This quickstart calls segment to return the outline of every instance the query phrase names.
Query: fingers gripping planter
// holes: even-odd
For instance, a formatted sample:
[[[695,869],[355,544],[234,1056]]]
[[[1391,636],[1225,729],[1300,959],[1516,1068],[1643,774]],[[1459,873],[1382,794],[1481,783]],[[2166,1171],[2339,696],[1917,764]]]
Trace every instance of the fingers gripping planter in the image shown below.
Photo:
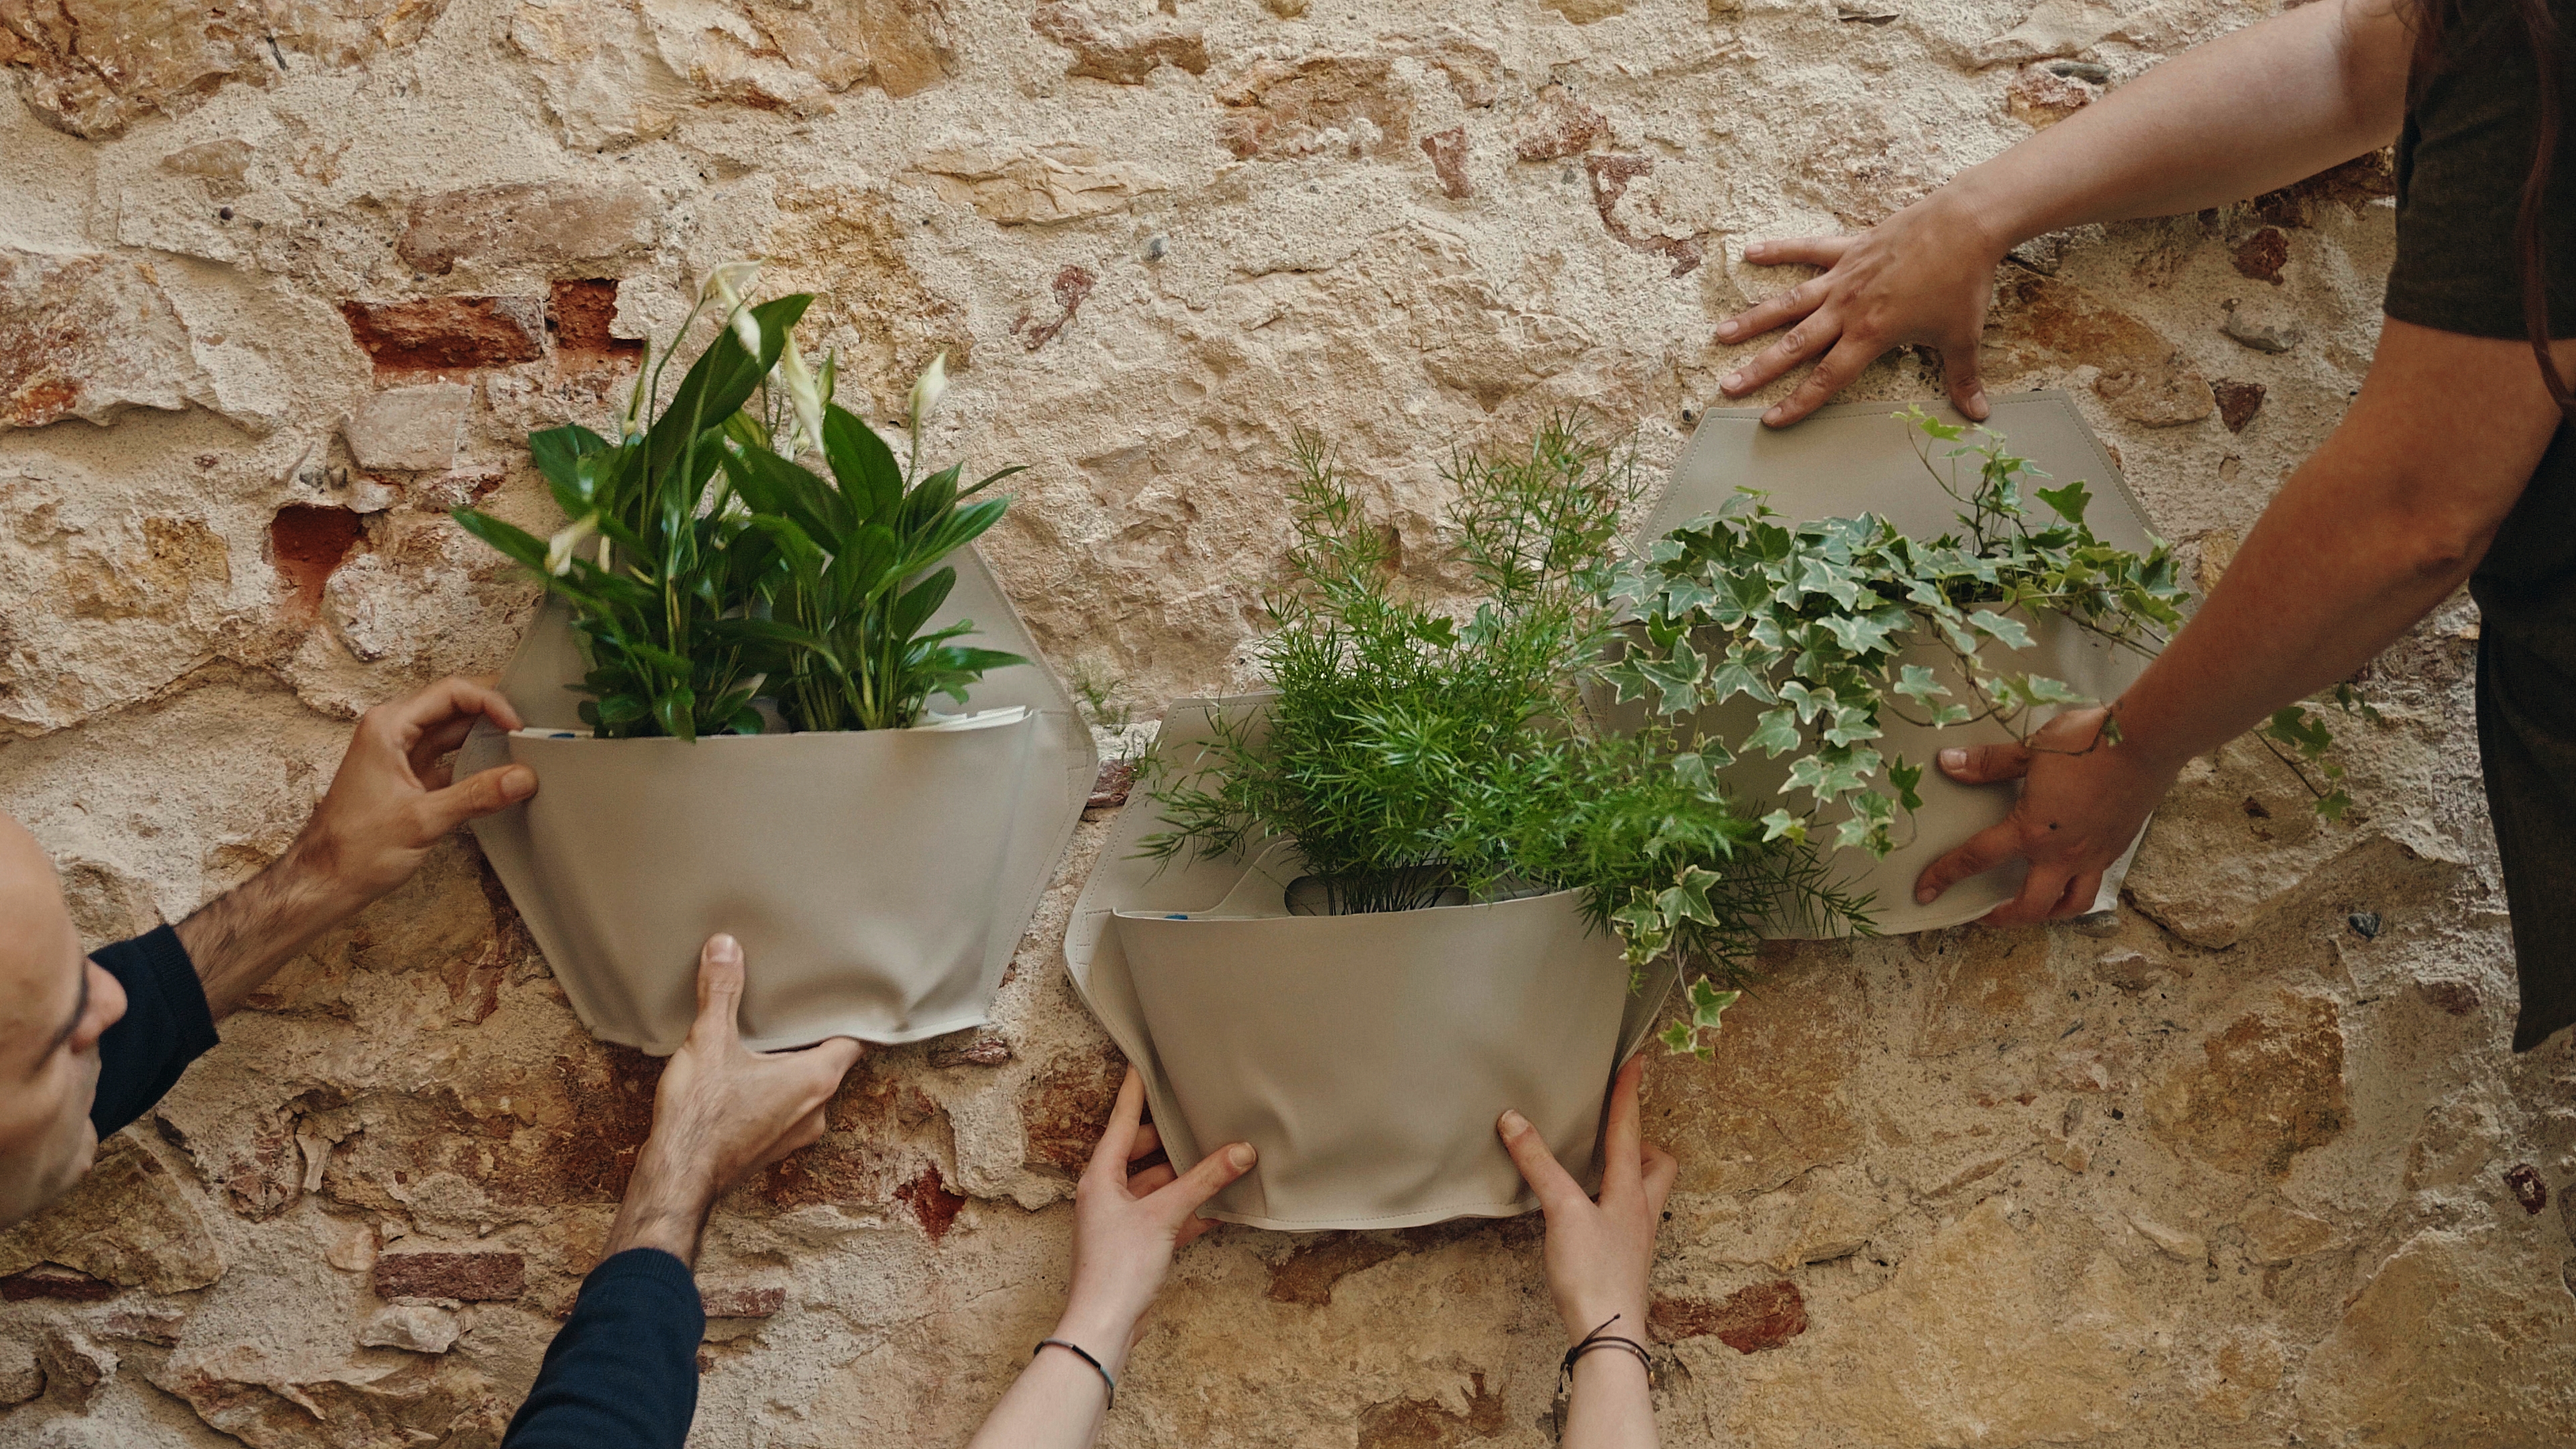
[[[1616,938],[1587,928],[1576,892],[1361,915],[1290,916],[1283,899],[1295,851],[1274,837],[1228,859],[1139,860],[1138,842],[1159,823],[1154,801],[1140,795],[1124,812],[1077,903],[1065,950],[1076,989],[1143,1076],[1165,1148],[1182,1171],[1218,1145],[1245,1139],[1259,1149],[1256,1167],[1215,1199],[1206,1216],[1282,1230],[1395,1228],[1463,1217],[1518,1215],[1537,1206],[1493,1130],[1503,1109],[1521,1110],[1575,1176],[1591,1181],[1607,1086],[1616,1066],[1644,1040],[1675,973],[1664,965],[1636,992]],[[1172,702],[1158,747],[1178,762],[1198,758],[1216,716],[1255,717],[1267,697]]]
[[[538,795],[474,825],[478,839],[583,1022],[600,1038],[666,1055],[683,1041],[694,1013],[695,962],[705,937],[726,930],[742,940],[749,967],[741,1020],[750,1047],[775,1050],[841,1034],[880,1044],[912,1041],[983,1024],[1010,958],[1082,809],[1098,767],[1090,734],[981,559],[961,550],[956,586],[934,622],[974,618],[981,640],[1031,659],[973,684],[963,716],[910,729],[616,740],[589,738],[574,713],[584,668],[562,606],[548,603],[500,683],[530,728],[509,736],[483,726],[466,742],[462,770],[516,760],[537,771]]]
[[[1957,502],[1938,487],[1915,448],[1920,435],[1887,404],[1848,404],[1825,409],[1785,431],[1763,427],[1759,409],[1711,410],[1700,422],[1640,536],[1649,540],[1723,507],[1742,489],[1760,490],[1784,522],[1876,515],[1910,537],[1931,538],[1953,527]],[[1976,919],[2015,897],[2026,869],[2021,862],[1961,881],[1928,907],[1913,902],[1913,881],[1933,861],[2010,813],[2018,784],[1961,785],[1926,767],[1919,788],[1923,804],[1898,826],[1896,849],[1881,859],[1856,846],[1831,853],[1829,866],[1851,891],[1875,895],[1871,913],[1878,931],[1891,934],[1941,928]],[[2142,555],[2154,545],[2142,511],[2108,455],[2065,393],[2051,391],[1994,400],[1988,427],[2055,482],[2086,481],[2094,491],[2086,521],[2103,542]],[[2014,612],[2031,634],[2030,648],[2014,649],[1988,638],[1977,653],[1988,669],[2048,676],[2093,700],[2114,701],[2147,667],[2145,654],[2115,645],[2055,614]],[[1934,729],[1890,716],[1877,746],[1887,755],[1930,766],[1937,749],[2011,742],[2011,731],[1992,719]],[[1763,801],[1788,796],[1785,761],[1747,752],[1720,774],[1730,787]],[[1702,713],[1696,722],[1726,739],[1745,739],[1761,707],[1742,695]],[[1929,668],[1955,699],[1972,697],[1953,657],[1940,647],[1919,643],[1902,660]],[[2093,910],[2111,909],[2138,844],[2105,873]],[[1784,920],[1771,929],[1783,937],[1813,934],[1812,928]],[[1641,705],[1612,710],[1614,718],[1642,718]],[[1945,407],[1936,411],[1948,422],[1964,421]]]

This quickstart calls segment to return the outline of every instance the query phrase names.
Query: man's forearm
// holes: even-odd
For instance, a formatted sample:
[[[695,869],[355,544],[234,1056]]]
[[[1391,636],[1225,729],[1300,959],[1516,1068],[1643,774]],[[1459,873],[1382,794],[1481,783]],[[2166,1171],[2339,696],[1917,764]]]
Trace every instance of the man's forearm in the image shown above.
[[[1952,199],[1989,229],[1996,254],[2031,236],[2077,224],[2188,213],[2273,190],[2390,142],[2400,126],[2411,39],[2389,0],[2333,0],[2301,7],[2167,60],[2077,113],[1963,174],[1947,189]]]
[[[204,986],[209,1008],[218,1020],[237,1008],[281,966],[368,903],[366,898],[351,893],[326,862],[315,860],[311,832],[299,836],[287,853],[251,879],[194,912],[175,928]]]

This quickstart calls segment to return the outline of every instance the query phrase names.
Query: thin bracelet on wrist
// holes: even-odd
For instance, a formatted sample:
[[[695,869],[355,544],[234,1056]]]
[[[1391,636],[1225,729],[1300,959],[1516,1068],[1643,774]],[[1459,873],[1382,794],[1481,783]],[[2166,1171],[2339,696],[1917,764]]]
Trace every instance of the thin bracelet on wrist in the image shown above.
[[[1614,1314],[1572,1346],[1565,1354],[1560,1365],[1560,1392],[1570,1389],[1572,1374],[1578,1360],[1586,1354],[1598,1349],[1613,1348],[1633,1355],[1645,1370],[1650,1390],[1655,1386],[1658,1377],[1650,1351],[1643,1345],[1631,1339],[1605,1333],[1623,1314]]]
[[[1104,1413],[1114,1408],[1116,1381],[1099,1359],[1080,1346],[1065,1340],[1051,1337],[1042,1340],[1032,1351],[1032,1358],[1048,1347],[1056,1347],[1073,1353],[1092,1367],[1102,1380],[1106,1389]]]

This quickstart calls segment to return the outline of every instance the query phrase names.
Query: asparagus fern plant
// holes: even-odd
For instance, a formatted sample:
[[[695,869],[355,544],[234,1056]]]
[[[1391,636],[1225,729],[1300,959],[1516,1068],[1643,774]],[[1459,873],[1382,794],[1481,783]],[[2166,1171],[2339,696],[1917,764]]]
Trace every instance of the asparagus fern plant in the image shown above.
[[[1862,903],[1835,892],[1804,842],[1771,837],[1726,796],[1699,755],[1675,751],[1665,729],[1618,737],[1595,728],[1580,699],[1613,633],[1620,514],[1638,495],[1632,454],[1593,442],[1575,419],[1545,425],[1525,455],[1458,455],[1443,474],[1458,494],[1449,545],[1478,591],[1473,609],[1457,611],[1398,588],[1385,534],[1365,518],[1357,490],[1316,436],[1300,435],[1294,450],[1292,585],[1269,598],[1261,656],[1277,695],[1256,727],[1219,720],[1211,762],[1150,757],[1145,772],[1168,826],[1143,844],[1152,857],[1229,855],[1269,835],[1289,837],[1335,911],[1401,910],[1437,903],[1448,890],[1486,899],[1529,889],[1578,890],[1595,927],[1618,935],[1633,968],[1674,956],[1696,968],[1688,1011],[1666,1040],[1677,1049],[1701,1051],[1752,956],[1755,923],[1780,908],[1862,924]]]

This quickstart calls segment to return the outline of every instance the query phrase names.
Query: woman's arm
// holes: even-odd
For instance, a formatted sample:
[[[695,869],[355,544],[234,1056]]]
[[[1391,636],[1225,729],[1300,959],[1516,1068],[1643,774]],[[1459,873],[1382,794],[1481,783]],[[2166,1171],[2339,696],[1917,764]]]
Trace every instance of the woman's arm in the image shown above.
[[[1076,1189],[1072,1281],[1066,1306],[1054,1330],[970,1442],[968,1449],[1088,1449],[1109,1406],[1110,1382],[1124,1375],[1125,1361],[1176,1251],[1215,1225],[1195,1215],[1198,1208],[1253,1166],[1254,1150],[1248,1143],[1233,1143],[1208,1154],[1184,1177],[1165,1162],[1131,1174],[1130,1165],[1159,1151],[1159,1136],[1153,1125],[1140,1125],[1144,1101],[1142,1078],[1129,1068],[1110,1122]]]
[[[1730,397],[1759,389],[1810,357],[1825,358],[1795,392],[1764,415],[1775,427],[1806,417],[1890,347],[1921,343],[1941,350],[1952,400],[1972,419],[1987,415],[1975,362],[1995,267],[2013,245],[2046,231],[2084,223],[2189,212],[2258,195],[2390,142],[2401,124],[2412,36],[2391,0],[2319,0],[2179,55],[1959,177],[1865,234],[1751,243],[1747,262],[1825,266],[1823,274],[1720,324],[1718,339],[1737,342],[1795,322],[1787,335],[1720,382]]]
[[[1966,783],[2028,778],[2012,815],[1933,864],[1918,880],[1917,900],[1930,901],[1959,880],[2020,857],[2032,863],[2022,895],[1987,918],[1996,922],[2068,915],[2089,908],[2103,872],[2122,852],[2183,765],[2367,662],[2463,583],[2514,506],[2561,422],[2527,343],[2443,332],[2388,319],[2362,392],[2329,440],[2279,491],[2196,616],[2116,706],[2119,741],[2098,743],[2104,710],[2061,715],[2036,735],[2040,753],[2012,745],[1941,752],[1944,772]],[[2576,364],[2576,343],[2561,343],[2561,368]]]
[[[1642,1144],[1638,1095],[1643,1059],[1631,1059],[1614,1081],[1606,1124],[1602,1186],[1596,1202],[1566,1173],[1536,1129],[1516,1111],[1503,1114],[1497,1129],[1520,1171],[1541,1202],[1546,1222],[1544,1256],[1548,1281],[1570,1345],[1596,1334],[1647,1343],[1648,1283],[1663,1206],[1677,1176],[1677,1161],[1658,1147]],[[1613,1345],[1585,1352],[1573,1364],[1571,1396],[1560,1449],[1654,1449],[1658,1443],[1647,1366],[1638,1354]]]

